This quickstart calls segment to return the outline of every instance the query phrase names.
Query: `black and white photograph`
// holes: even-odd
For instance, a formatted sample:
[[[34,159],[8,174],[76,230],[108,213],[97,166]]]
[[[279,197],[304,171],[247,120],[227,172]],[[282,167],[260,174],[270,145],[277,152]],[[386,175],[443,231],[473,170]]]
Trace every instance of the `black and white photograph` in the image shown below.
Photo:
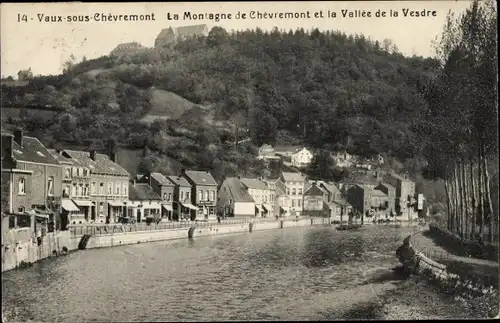
[[[499,173],[497,1],[491,0],[444,0],[440,1],[383,1],[119,2],[1,3],[1,154],[2,322],[169,322],[499,319]]]

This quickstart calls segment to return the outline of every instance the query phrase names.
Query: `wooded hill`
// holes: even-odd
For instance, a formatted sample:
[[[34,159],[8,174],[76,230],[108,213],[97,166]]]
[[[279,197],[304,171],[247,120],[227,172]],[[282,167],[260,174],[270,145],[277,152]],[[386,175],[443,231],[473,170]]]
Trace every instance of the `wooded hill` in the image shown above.
[[[156,157],[143,162],[142,168],[160,170],[171,167],[191,167],[213,169],[216,175],[250,175],[259,173],[263,166],[249,158],[261,144],[305,144],[312,147],[333,150],[346,148],[349,152],[365,156],[381,153],[403,161],[421,155],[420,140],[415,132],[427,104],[419,91],[433,79],[439,66],[438,61],[419,57],[408,58],[398,53],[397,47],[388,40],[381,43],[358,36],[349,36],[342,33],[298,30],[265,32],[259,29],[228,34],[224,29],[215,26],[208,36],[184,40],[172,48],[150,49],[119,57],[103,57],[74,64],[68,63],[63,75],[35,77],[25,86],[1,85],[4,103],[58,107],[61,111],[53,118],[33,118],[27,113],[3,121],[24,128],[51,146],[71,144],[86,146],[90,140],[98,143],[102,138],[111,138],[132,148],[143,148],[145,143]],[[247,136],[252,137],[252,143],[236,147],[232,142]],[[186,99],[169,101],[173,94]],[[154,117],[163,114],[162,118],[153,122]]]

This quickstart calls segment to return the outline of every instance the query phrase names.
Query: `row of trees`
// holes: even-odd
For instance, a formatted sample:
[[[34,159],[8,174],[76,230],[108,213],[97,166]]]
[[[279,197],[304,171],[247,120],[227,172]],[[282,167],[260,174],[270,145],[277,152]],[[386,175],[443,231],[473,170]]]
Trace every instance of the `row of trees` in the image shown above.
[[[460,17],[449,15],[441,39],[436,45],[438,55],[443,65],[438,77],[426,91],[426,97],[428,102],[427,121],[424,126],[423,138],[427,140],[425,155],[429,164],[425,170],[427,177],[444,180],[447,198],[447,217],[448,229],[465,238],[492,242],[498,238],[498,205],[493,205],[493,200],[498,198],[498,189],[495,193],[491,187],[493,183],[491,170],[498,180],[498,167],[489,167],[491,159],[498,164],[498,115],[496,95],[497,91],[497,24],[496,7],[493,1],[475,1],[467,11]]]

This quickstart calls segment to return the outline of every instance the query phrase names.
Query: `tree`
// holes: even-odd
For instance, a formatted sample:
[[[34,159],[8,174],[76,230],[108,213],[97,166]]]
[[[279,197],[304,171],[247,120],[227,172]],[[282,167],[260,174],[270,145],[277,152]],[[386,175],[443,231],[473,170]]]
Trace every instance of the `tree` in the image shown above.
[[[211,47],[221,46],[228,42],[228,35],[227,31],[223,28],[222,27],[214,26],[210,31],[207,37],[207,44],[210,48]]]
[[[448,209],[448,228],[463,237],[478,237],[491,242],[496,238],[495,231],[498,219],[498,210],[493,210],[490,173],[487,160],[498,154],[498,126],[497,122],[496,87],[497,61],[496,46],[496,7],[492,1],[474,2],[465,14],[457,18],[449,15],[440,41],[436,42],[438,58],[442,65],[437,78],[426,90],[426,98],[429,104],[424,129],[428,147],[423,151],[429,163],[424,173],[435,179],[440,178],[445,179]],[[480,230],[476,236],[477,224]]]

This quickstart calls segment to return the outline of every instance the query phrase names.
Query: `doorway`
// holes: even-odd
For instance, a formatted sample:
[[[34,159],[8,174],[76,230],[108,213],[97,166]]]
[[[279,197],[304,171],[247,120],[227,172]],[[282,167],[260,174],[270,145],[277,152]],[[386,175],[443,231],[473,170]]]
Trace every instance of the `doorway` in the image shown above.
[[[137,211],[137,222],[141,222],[141,211],[139,208]]]

